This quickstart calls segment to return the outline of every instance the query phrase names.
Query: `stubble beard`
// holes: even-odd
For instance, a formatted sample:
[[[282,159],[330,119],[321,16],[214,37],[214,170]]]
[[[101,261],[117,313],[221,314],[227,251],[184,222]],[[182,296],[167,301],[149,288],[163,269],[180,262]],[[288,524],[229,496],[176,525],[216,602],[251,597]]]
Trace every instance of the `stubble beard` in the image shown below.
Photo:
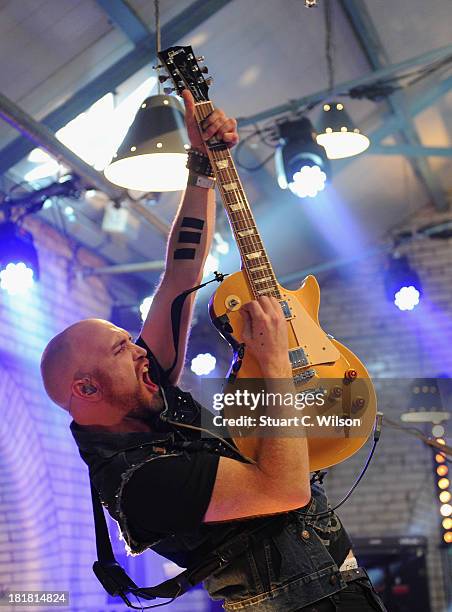
[[[104,388],[104,396],[108,403],[112,406],[125,417],[136,419],[148,423],[152,421],[164,408],[164,403],[159,390],[154,393],[145,392],[137,380],[135,391],[124,393],[119,389],[115,389],[115,382],[110,378],[109,383]]]

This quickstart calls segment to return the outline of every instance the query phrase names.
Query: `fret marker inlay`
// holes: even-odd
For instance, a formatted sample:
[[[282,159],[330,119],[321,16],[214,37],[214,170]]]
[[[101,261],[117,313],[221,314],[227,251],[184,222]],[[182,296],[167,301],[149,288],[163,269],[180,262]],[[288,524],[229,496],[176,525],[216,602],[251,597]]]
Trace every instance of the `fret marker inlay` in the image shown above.
[[[272,281],[272,277],[271,276],[267,276],[269,277],[265,277],[256,279],[253,280],[254,283],[261,283],[265,282]]]
[[[255,272],[263,270],[268,270],[268,266],[266,265],[262,265],[258,266],[250,268],[249,269],[250,272]]]
[[[230,182],[232,183],[227,183],[223,185],[223,189],[227,192],[237,190],[237,183],[235,182]]]
[[[261,257],[262,251],[258,251],[253,253],[247,254],[246,253],[246,257],[250,260],[256,259]]]
[[[238,233],[239,237],[244,237],[252,235],[256,232],[255,231],[252,227],[251,229],[240,231]]]
[[[218,170],[220,170],[228,168],[229,164],[228,158],[223,160],[220,160],[216,161],[216,165]]]
[[[235,211],[243,209],[245,206],[243,202],[241,202],[239,203],[233,204],[229,206],[229,207],[231,211]]]

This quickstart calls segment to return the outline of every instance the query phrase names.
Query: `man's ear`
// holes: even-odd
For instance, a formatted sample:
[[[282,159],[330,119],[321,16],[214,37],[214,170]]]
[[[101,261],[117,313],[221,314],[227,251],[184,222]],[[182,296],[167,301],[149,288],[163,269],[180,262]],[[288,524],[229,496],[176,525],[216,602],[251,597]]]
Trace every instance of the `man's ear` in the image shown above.
[[[84,379],[79,379],[73,382],[72,387],[72,394],[77,398],[92,401],[98,401],[101,399],[102,395],[100,388],[89,380],[90,379]]]

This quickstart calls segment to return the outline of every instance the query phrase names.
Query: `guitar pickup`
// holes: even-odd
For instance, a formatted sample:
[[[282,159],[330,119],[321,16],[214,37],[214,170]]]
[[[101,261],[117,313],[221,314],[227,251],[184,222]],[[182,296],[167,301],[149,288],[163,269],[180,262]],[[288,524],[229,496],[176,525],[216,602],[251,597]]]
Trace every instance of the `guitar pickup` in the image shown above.
[[[285,300],[279,302],[281,306],[283,313],[287,321],[293,318],[288,302]]]
[[[289,358],[293,369],[301,367],[308,365],[309,362],[305,352],[302,348],[298,348],[289,351]]]

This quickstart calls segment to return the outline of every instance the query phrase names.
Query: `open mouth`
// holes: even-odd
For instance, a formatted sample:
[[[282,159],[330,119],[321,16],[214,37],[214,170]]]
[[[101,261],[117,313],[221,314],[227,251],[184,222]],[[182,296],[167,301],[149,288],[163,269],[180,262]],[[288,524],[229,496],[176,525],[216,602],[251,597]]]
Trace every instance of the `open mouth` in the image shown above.
[[[143,369],[141,374],[142,378],[144,384],[149,387],[153,387],[153,384],[151,379],[149,375],[149,371],[148,366],[145,366]]]

